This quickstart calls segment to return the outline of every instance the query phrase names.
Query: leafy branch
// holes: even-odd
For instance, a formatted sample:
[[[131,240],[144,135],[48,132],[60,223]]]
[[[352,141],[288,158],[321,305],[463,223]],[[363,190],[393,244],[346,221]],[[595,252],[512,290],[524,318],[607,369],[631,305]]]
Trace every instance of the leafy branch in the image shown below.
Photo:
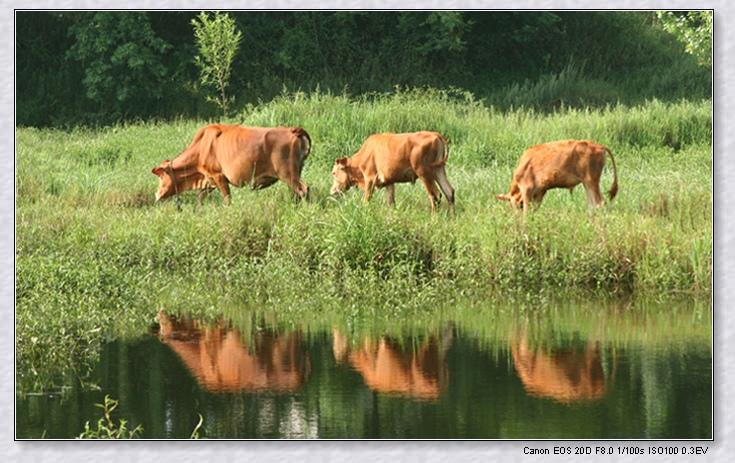
[[[219,95],[214,97],[208,96],[207,100],[216,103],[223,111],[224,117],[227,117],[227,110],[230,103],[234,101],[234,97],[227,97],[226,90],[231,72],[231,65],[242,38],[242,33],[236,29],[235,21],[226,13],[215,12],[212,19],[207,13],[201,12],[198,17],[192,20],[196,42],[199,54],[194,60],[200,69],[201,76],[201,83],[206,86],[215,86]]]
[[[686,52],[695,56],[701,66],[711,67],[712,63],[713,11],[692,11],[686,12],[656,11],[657,17],[661,20],[664,30],[675,36],[680,42],[684,43]]]

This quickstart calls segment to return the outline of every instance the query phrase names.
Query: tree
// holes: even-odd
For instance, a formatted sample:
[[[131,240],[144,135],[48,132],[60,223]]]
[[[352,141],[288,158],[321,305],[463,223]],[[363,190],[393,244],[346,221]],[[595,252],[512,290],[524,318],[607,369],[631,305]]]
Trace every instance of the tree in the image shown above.
[[[236,29],[235,21],[226,13],[215,12],[213,20],[203,11],[198,17],[192,20],[199,55],[195,59],[197,65],[201,71],[201,84],[215,86],[220,96],[208,97],[209,101],[215,102],[223,111],[224,117],[227,117],[227,108],[234,98],[226,96],[226,91],[231,71],[232,62],[242,38],[242,33]]]
[[[712,67],[712,46],[713,24],[713,11],[691,11],[685,12],[657,11],[657,16],[661,21],[665,30],[673,35],[681,42],[685,44],[685,50],[696,57],[700,65],[708,67]]]
[[[450,52],[460,53],[465,50],[466,43],[463,39],[463,35],[470,30],[472,23],[465,21],[462,17],[462,13],[454,11],[442,12],[431,12],[421,24],[421,26],[429,26],[431,32],[426,35],[424,43],[418,47],[418,51],[425,54],[431,51],[438,51],[443,53]]]
[[[172,46],[155,35],[146,12],[106,12],[80,13],[73,16],[74,21],[69,30],[70,36],[74,37],[74,44],[68,51],[68,56],[82,65],[84,69],[83,83],[88,98],[97,104],[100,112],[115,117],[145,113],[147,104],[163,98],[162,82],[167,73],[167,68],[162,62],[162,57]]]

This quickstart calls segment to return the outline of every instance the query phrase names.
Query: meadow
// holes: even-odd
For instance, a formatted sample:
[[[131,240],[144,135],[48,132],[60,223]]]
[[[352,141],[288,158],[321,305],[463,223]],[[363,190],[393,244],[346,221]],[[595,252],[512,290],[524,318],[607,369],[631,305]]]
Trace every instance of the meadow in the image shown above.
[[[197,209],[195,192],[181,194],[180,211],[174,200],[156,204],[153,197],[159,180],[150,171],[164,159],[172,159],[188,145],[197,129],[211,121],[197,120],[127,123],[99,129],[16,129],[16,366],[18,390],[42,390],[68,381],[62,378],[70,367],[81,377],[106,340],[146,333],[160,308],[207,318],[236,315],[230,307],[259,309],[293,323],[330,319],[340,323],[393,323],[446,311],[459,301],[502,299],[526,308],[548,298],[711,299],[713,268],[713,172],[712,101],[665,103],[654,100],[639,106],[610,105],[597,109],[562,108],[547,113],[521,108],[498,111],[462,91],[399,90],[356,97],[326,93],[285,92],[275,100],[250,107],[225,122],[257,126],[297,125],[309,132],[314,143],[301,177],[311,188],[309,201],[297,202],[283,182],[261,191],[234,188],[229,207],[215,191]],[[329,197],[333,159],[354,154],[371,133],[403,131],[438,130],[450,141],[447,175],[456,192],[457,217],[451,218],[444,201],[433,216],[422,185],[397,184],[395,206],[388,209],[384,191],[363,205],[361,192],[351,190],[342,198]],[[522,152],[531,145],[565,138],[590,139],[610,147],[615,155],[620,187],[617,197],[598,210],[589,209],[582,186],[573,191],[551,190],[538,211],[524,216],[492,196],[508,192],[511,175]],[[612,167],[607,162],[600,188],[606,192],[612,182]]]

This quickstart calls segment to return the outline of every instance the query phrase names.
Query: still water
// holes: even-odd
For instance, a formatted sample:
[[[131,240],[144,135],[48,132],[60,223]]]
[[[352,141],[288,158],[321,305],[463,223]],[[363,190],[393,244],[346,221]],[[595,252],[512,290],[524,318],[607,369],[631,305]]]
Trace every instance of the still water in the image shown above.
[[[159,314],[159,322],[150,333],[132,341],[107,343],[91,379],[99,388],[70,389],[60,394],[34,395],[16,398],[16,437],[20,439],[64,439],[78,437],[87,421],[95,429],[105,395],[120,401],[113,418],[126,420],[128,429],[142,424],[144,439],[188,439],[203,417],[199,437],[222,439],[712,439],[712,367],[711,320],[692,322],[694,314],[679,311],[677,315],[645,316],[629,320],[615,313],[605,319],[605,327],[564,325],[521,320],[510,329],[482,330],[472,324],[449,320],[425,332],[393,336],[382,334],[355,334],[339,327],[275,329],[256,324],[247,329],[233,327],[227,320],[208,324],[189,318]]]

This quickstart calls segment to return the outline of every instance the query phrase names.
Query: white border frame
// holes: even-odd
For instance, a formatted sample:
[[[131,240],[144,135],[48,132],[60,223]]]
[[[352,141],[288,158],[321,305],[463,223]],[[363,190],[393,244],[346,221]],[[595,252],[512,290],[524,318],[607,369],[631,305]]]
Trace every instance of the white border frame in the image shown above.
[[[173,10],[290,9],[422,10],[431,9],[577,9],[581,10],[698,9],[715,9],[714,67],[714,152],[714,259],[715,263],[714,282],[714,437],[713,441],[660,441],[661,445],[683,445],[708,447],[707,456],[617,456],[613,459],[592,457],[601,461],[669,462],[674,461],[729,461],[735,454],[730,416],[733,395],[730,391],[735,375],[731,347],[734,334],[732,309],[722,303],[733,296],[735,221],[732,207],[725,199],[735,195],[735,158],[733,154],[733,89],[735,74],[732,58],[735,54],[732,27],[735,16],[735,3],[724,0],[708,1],[659,1],[521,0],[510,3],[506,1],[456,0],[452,1],[332,0],[211,1],[195,0],[129,0],[125,3],[87,0],[30,0],[25,2],[1,0],[0,33],[4,39],[0,44],[0,127],[1,133],[0,208],[0,324],[4,349],[0,402],[2,441],[0,451],[7,461],[86,461],[125,462],[137,459],[199,463],[201,459],[265,463],[269,462],[308,461],[371,463],[400,461],[484,463],[506,458],[519,462],[533,461],[588,462],[590,457],[524,455],[524,447],[551,448],[556,445],[573,446],[575,441],[219,441],[63,442],[15,441],[14,359],[15,255],[15,103],[14,86],[15,56],[14,9],[169,9]],[[629,441],[599,441],[599,445],[620,447]],[[631,445],[648,448],[659,441],[631,441]],[[580,441],[578,445],[595,446],[597,441]]]

